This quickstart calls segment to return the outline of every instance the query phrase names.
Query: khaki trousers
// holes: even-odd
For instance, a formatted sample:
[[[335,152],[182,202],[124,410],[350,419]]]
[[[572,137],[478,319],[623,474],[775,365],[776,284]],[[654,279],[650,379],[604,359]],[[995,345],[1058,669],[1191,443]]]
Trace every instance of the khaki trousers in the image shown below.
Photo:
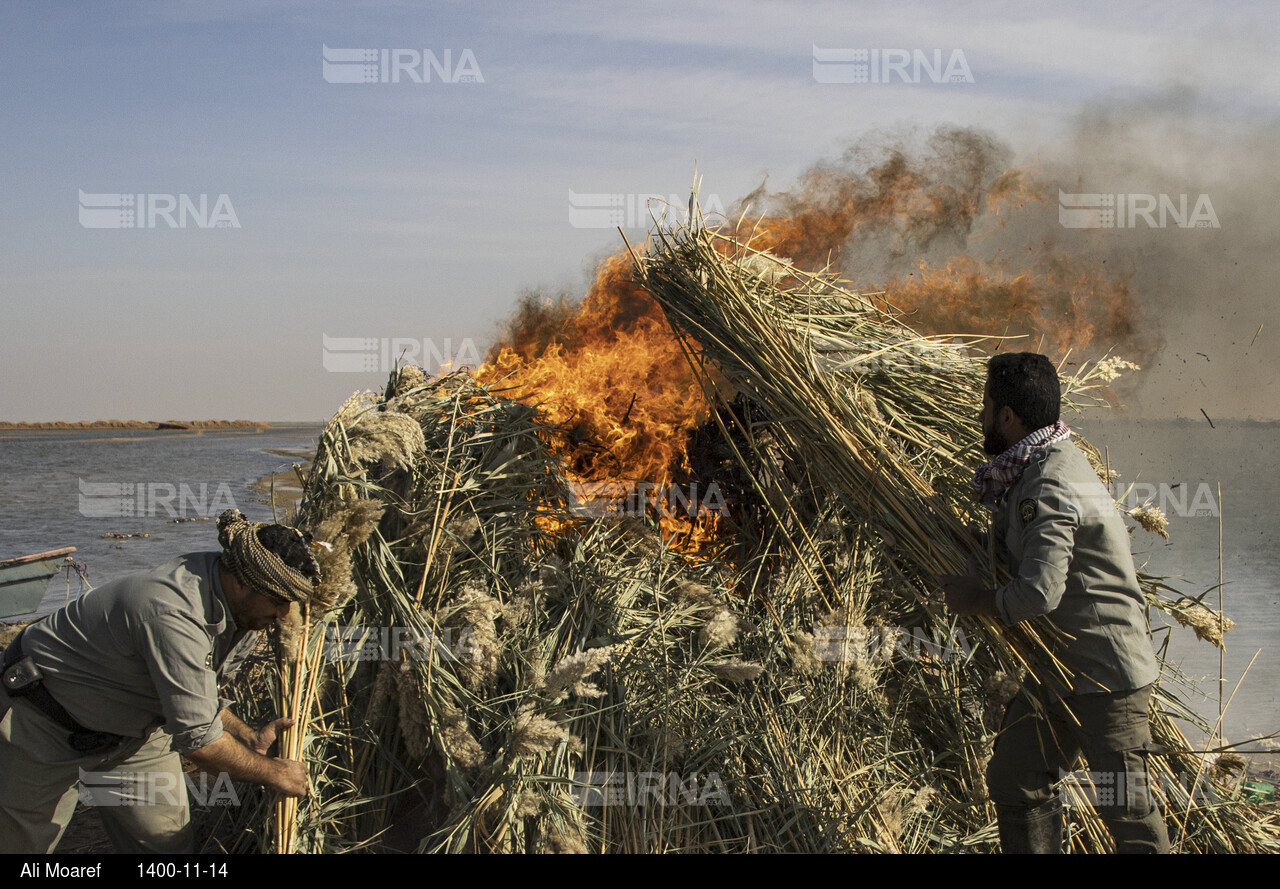
[[[0,688],[0,854],[52,853],[59,843],[79,799],[99,810],[107,833],[118,852],[179,854],[193,852],[194,836],[190,825],[187,792],[179,755],[170,749],[171,738],[158,728],[145,739],[131,740],[108,752],[86,756],[70,747],[67,731],[23,699],[12,699]]]

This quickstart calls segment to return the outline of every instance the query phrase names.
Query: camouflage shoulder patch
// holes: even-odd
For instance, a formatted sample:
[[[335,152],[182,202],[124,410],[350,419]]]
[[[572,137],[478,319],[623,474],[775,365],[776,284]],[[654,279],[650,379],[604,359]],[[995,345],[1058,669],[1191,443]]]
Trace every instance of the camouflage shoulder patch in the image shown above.
[[[1034,520],[1037,512],[1037,502],[1033,499],[1024,499],[1019,504],[1019,514],[1023,525],[1028,524]]]

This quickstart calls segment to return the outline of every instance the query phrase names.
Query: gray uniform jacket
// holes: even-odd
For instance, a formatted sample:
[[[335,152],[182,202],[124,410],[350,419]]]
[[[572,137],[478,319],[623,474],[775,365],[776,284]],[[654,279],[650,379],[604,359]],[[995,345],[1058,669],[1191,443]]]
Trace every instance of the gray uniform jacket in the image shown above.
[[[997,545],[1006,558],[1014,580],[997,591],[996,602],[1001,617],[1008,626],[1041,614],[1067,638],[1050,643],[1055,655],[1074,674],[1072,689],[1052,688],[1057,695],[1130,691],[1154,682],[1158,671],[1145,613],[1145,600],[1137,581],[1127,529],[1108,492],[1081,451],[1068,440],[1035,450],[1029,464],[993,517]]]
[[[141,739],[160,726],[173,737],[172,748],[184,753],[205,746],[222,735],[218,683],[232,676],[256,643],[258,632],[239,632],[227,606],[218,574],[219,552],[187,554],[153,570],[104,584],[25,631],[22,647],[45,675],[45,687],[76,721],[88,729]]]

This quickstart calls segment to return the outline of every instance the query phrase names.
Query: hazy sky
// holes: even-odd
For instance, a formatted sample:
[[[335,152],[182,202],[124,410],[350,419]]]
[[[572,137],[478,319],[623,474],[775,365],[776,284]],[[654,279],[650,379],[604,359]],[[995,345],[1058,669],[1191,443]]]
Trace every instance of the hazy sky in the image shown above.
[[[1274,61],[1280,28],[1273,4],[719,2],[581,3],[200,3],[8,3],[0,7],[0,160],[0,281],[6,310],[0,322],[0,419],[196,418],[325,420],[352,390],[382,385],[381,354],[395,337],[465,361],[484,351],[521,289],[538,286],[581,292],[598,257],[619,247],[606,196],[617,195],[627,235],[644,238],[633,195],[687,193],[696,163],[707,199],[727,206],[764,182],[781,190],[809,167],[878,132],[953,125],[981,128],[1009,146],[1015,159],[1081,192],[1208,195],[1219,227],[1137,226],[1085,233],[1119,256],[1167,345],[1135,397],[1151,415],[1280,416],[1280,264],[1275,247],[1280,75]],[[909,66],[889,83],[856,83],[857,50],[960,58],[963,78],[941,83]],[[1050,203],[1041,222],[1064,240],[1073,236]],[[372,50],[371,83],[342,82],[365,72],[353,50]],[[119,206],[123,195],[142,195],[140,207]],[[376,370],[351,372],[367,358]]]

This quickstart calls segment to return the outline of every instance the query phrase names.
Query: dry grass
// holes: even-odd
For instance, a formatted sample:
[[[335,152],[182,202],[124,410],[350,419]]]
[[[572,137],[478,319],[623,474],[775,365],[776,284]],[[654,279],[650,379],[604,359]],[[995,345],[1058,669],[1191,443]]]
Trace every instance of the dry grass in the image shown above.
[[[430,382],[412,367],[393,374],[384,393],[354,396],[326,427],[296,522],[336,545],[326,571],[326,602],[280,644],[276,699],[252,694],[262,710],[293,711],[306,725],[291,743],[310,767],[313,793],[293,812],[254,790],[215,832],[215,843],[231,850],[526,852],[994,851],[997,838],[982,779],[996,715],[1025,669],[1061,675],[1036,629],[1009,633],[990,623],[957,623],[931,595],[935,574],[962,569],[969,555],[993,562],[965,531],[979,517],[967,497],[982,367],[970,346],[921,337],[826,276],[804,274],[696,226],[664,235],[641,261],[641,277],[666,308],[700,373],[712,362],[773,420],[734,437],[766,515],[755,537],[725,549],[725,561],[690,560],[668,549],[643,521],[590,519],[568,512],[569,492],[550,429],[533,407],[506,400],[462,373]],[[1218,803],[1169,791],[1170,831],[1185,852],[1275,849],[1275,818],[1245,804],[1222,776],[1210,776]],[[1182,707],[1162,688],[1152,710],[1161,776],[1195,773],[1201,761],[1168,718]],[[1109,842],[1087,812],[1074,842],[1081,851],[1103,851]],[[1099,380],[1086,374],[1071,381],[1071,397],[1084,399]],[[1153,605],[1174,601],[1155,580],[1146,580]],[[371,641],[368,660],[351,657],[361,633]]]

